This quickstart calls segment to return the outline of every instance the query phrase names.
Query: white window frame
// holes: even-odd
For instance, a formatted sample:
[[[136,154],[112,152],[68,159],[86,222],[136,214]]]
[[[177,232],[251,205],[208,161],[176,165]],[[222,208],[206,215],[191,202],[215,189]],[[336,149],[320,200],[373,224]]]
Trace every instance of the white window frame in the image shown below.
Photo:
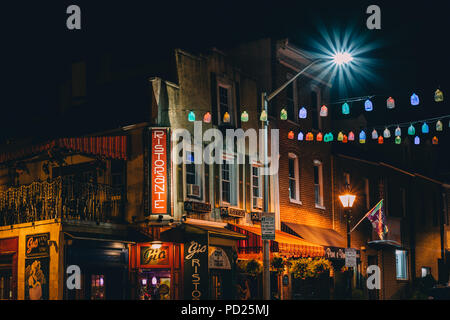
[[[220,205],[223,206],[230,207],[239,208],[240,201],[239,196],[239,166],[237,163],[237,156],[224,153],[223,157],[223,161],[229,160],[233,159],[234,163],[229,165],[231,170],[230,171],[230,181],[229,179],[230,187],[230,202],[223,201],[223,173],[222,169],[224,164],[220,164]],[[233,194],[235,198],[233,199]],[[235,200],[234,203],[232,200]]]
[[[261,165],[258,163],[252,163],[250,167],[250,181],[251,193],[250,191],[251,199],[251,207],[252,211],[261,211],[264,209],[262,208],[257,208],[256,206],[255,199],[262,199],[263,197],[262,179],[261,170]],[[253,183],[253,178],[257,176],[258,181],[258,185],[257,187],[259,191],[259,196],[255,197],[253,192],[255,187]],[[257,167],[258,175],[258,176],[253,175],[253,169]]]
[[[297,198],[291,198],[291,194],[289,190],[289,199],[291,203],[302,204],[300,197],[300,176],[299,159],[297,155],[292,153],[288,153],[288,174],[289,176],[289,163],[291,159],[294,161],[294,177],[292,180],[292,178],[288,176],[289,185],[289,189],[291,180],[295,181],[295,189],[296,187],[295,193],[295,197]]]
[[[322,162],[318,160],[313,160],[314,167],[318,168],[319,189],[319,197],[320,203],[316,203],[316,184],[314,180],[314,176],[313,175],[314,189],[314,197],[315,207],[321,209],[325,209],[324,204],[323,184],[323,164]]]
[[[409,279],[408,264],[408,254],[407,250],[395,250],[396,266],[396,280],[407,280]],[[399,276],[399,269],[398,271],[399,264],[398,259],[400,252],[404,253],[404,259],[405,277]]]
[[[217,107],[218,121],[219,125],[227,124],[235,126],[236,120],[235,122],[236,117],[236,111],[235,102],[234,87],[231,83],[231,82],[224,79],[219,79],[217,82],[217,89],[216,87],[217,93],[216,92],[217,98]],[[230,115],[230,122],[228,123],[224,123],[223,120],[223,116],[221,112],[220,95],[220,87],[227,89],[228,93],[228,112]]]
[[[205,178],[204,163],[200,164],[195,164],[196,183],[201,187],[200,194],[200,199],[188,196],[187,191],[187,185],[188,187],[187,178],[187,165],[186,161],[183,161],[183,182],[184,186],[183,189],[183,193],[184,201],[191,201],[205,203],[206,199],[205,194]],[[187,159],[187,152],[193,152],[193,146],[188,145],[187,150],[183,149],[183,155],[184,159]]]

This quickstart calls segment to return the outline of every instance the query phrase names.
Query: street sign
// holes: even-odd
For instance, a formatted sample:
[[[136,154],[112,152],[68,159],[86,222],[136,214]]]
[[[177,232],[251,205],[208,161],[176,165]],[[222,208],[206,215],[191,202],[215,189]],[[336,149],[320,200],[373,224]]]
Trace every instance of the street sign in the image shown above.
[[[272,213],[266,212],[262,214],[261,221],[261,230],[262,240],[275,240],[275,217],[274,213]]]
[[[350,248],[346,248],[345,251],[345,266],[348,267],[356,268],[357,267],[356,254],[356,249]]]

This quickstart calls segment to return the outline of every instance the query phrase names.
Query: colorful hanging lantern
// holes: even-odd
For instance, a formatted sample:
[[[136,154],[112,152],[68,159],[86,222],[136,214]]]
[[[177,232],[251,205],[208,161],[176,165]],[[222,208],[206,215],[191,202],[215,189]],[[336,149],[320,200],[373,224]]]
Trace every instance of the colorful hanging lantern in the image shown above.
[[[395,100],[391,97],[390,96],[387,100],[387,107],[388,109],[392,109],[395,108]]]
[[[369,111],[369,112],[373,110],[373,105],[370,99],[367,99],[365,102],[365,111]]]
[[[414,93],[413,93],[410,100],[411,100],[411,105],[415,106],[419,105],[420,101],[419,102],[419,97]]]
[[[400,136],[396,136],[395,139],[395,144],[401,144],[401,137]]]
[[[401,136],[401,130],[399,126],[395,129],[395,136]]]
[[[386,127],[383,133],[383,137],[386,138],[390,138],[391,136],[390,130],[387,128]]]
[[[342,142],[344,143],[347,143],[348,142],[348,138],[347,135],[346,136],[344,133],[343,138]]]
[[[299,118],[302,119],[306,119],[307,117],[307,111],[305,107],[302,107],[299,112]]]
[[[264,110],[262,110],[260,117],[260,121],[264,121],[263,122],[267,121],[267,112]]]
[[[194,122],[195,120],[195,115],[194,111],[190,111],[188,115],[188,121],[190,122]]]
[[[429,127],[425,122],[422,126],[422,133],[429,133]]]
[[[409,128],[408,129],[408,134],[411,135],[415,135],[415,129],[413,125],[411,124]]]
[[[378,144],[383,144],[384,142],[383,136],[379,136],[378,139]]]
[[[354,141],[355,139],[354,133],[351,131],[350,133],[349,131],[348,140],[350,141]]]
[[[343,139],[343,133],[341,132],[339,132],[337,137],[337,141],[342,141]]]
[[[230,123],[230,114],[227,112],[226,111],[223,117],[223,122],[226,123]]]
[[[241,115],[241,121],[244,122],[248,122],[249,118],[249,116],[247,112],[245,111],[243,111]]]
[[[316,141],[320,142],[323,141],[323,136],[321,132],[319,132],[316,136]]]
[[[312,133],[310,132],[308,132],[306,136],[306,141],[313,141],[314,139],[314,137]]]
[[[328,115],[328,108],[324,105],[323,105],[320,110],[320,116],[323,117],[327,117]]]
[[[439,119],[436,124],[436,131],[443,131],[443,125],[441,121]]]
[[[282,108],[284,109],[281,109],[280,115],[280,119],[283,120],[287,120],[288,114],[286,110],[287,109]]]
[[[330,133],[325,134],[324,138],[324,142],[329,142],[333,141],[334,137],[333,139],[333,135],[330,131]]]
[[[211,121],[212,117],[210,112],[206,112],[203,117],[203,122],[206,123],[211,123]]]
[[[297,138],[298,141],[303,141],[304,137],[303,133],[301,132],[299,132]]]
[[[414,140],[414,144],[417,145],[421,144],[420,143],[420,139],[419,136],[416,136]]]
[[[433,145],[437,145],[438,143],[438,139],[435,135],[432,139],[432,143]]]
[[[364,144],[366,140],[366,135],[364,131],[361,131],[359,135],[359,142],[362,144]]]
[[[348,103],[344,103],[342,106],[342,114],[347,115],[351,112],[350,111]]]
[[[293,131],[289,131],[288,135],[288,139],[292,139],[290,140],[294,139],[294,132]]]
[[[435,102],[442,102],[444,99],[442,91],[441,92],[438,88],[435,92],[434,98],[435,100]]]
[[[374,140],[378,139],[378,134],[376,130],[374,129],[372,132],[372,139],[374,139]]]

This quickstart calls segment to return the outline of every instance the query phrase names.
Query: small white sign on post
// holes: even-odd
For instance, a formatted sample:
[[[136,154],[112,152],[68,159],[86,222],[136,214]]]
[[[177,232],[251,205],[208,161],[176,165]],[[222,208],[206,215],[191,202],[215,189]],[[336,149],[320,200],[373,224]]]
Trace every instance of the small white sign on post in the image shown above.
[[[356,254],[356,249],[350,248],[346,248],[345,251],[345,266],[348,267],[356,268],[357,267]]]
[[[272,213],[266,212],[262,214],[261,221],[261,230],[262,240],[275,240],[275,217],[274,213]]]

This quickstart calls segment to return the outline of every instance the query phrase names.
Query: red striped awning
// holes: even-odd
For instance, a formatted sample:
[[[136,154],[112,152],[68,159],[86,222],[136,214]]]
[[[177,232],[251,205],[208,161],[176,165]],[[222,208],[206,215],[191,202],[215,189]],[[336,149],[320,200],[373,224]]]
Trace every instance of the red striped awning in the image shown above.
[[[270,242],[270,252],[277,252],[282,255],[292,257],[320,257],[324,256],[324,247],[319,245],[308,242],[300,238],[276,229],[275,236],[275,240]],[[245,240],[238,240],[238,252],[242,254],[250,254],[262,252],[262,244],[261,229],[258,227],[253,227],[233,224],[229,223],[231,230],[244,234],[249,237]]]
[[[56,139],[48,142],[24,147],[20,149],[2,153],[0,155],[0,163],[31,157],[50,150],[54,148],[58,148],[78,153],[105,157],[110,159],[127,160],[127,136],[102,136],[100,137],[90,137],[64,138]]]

